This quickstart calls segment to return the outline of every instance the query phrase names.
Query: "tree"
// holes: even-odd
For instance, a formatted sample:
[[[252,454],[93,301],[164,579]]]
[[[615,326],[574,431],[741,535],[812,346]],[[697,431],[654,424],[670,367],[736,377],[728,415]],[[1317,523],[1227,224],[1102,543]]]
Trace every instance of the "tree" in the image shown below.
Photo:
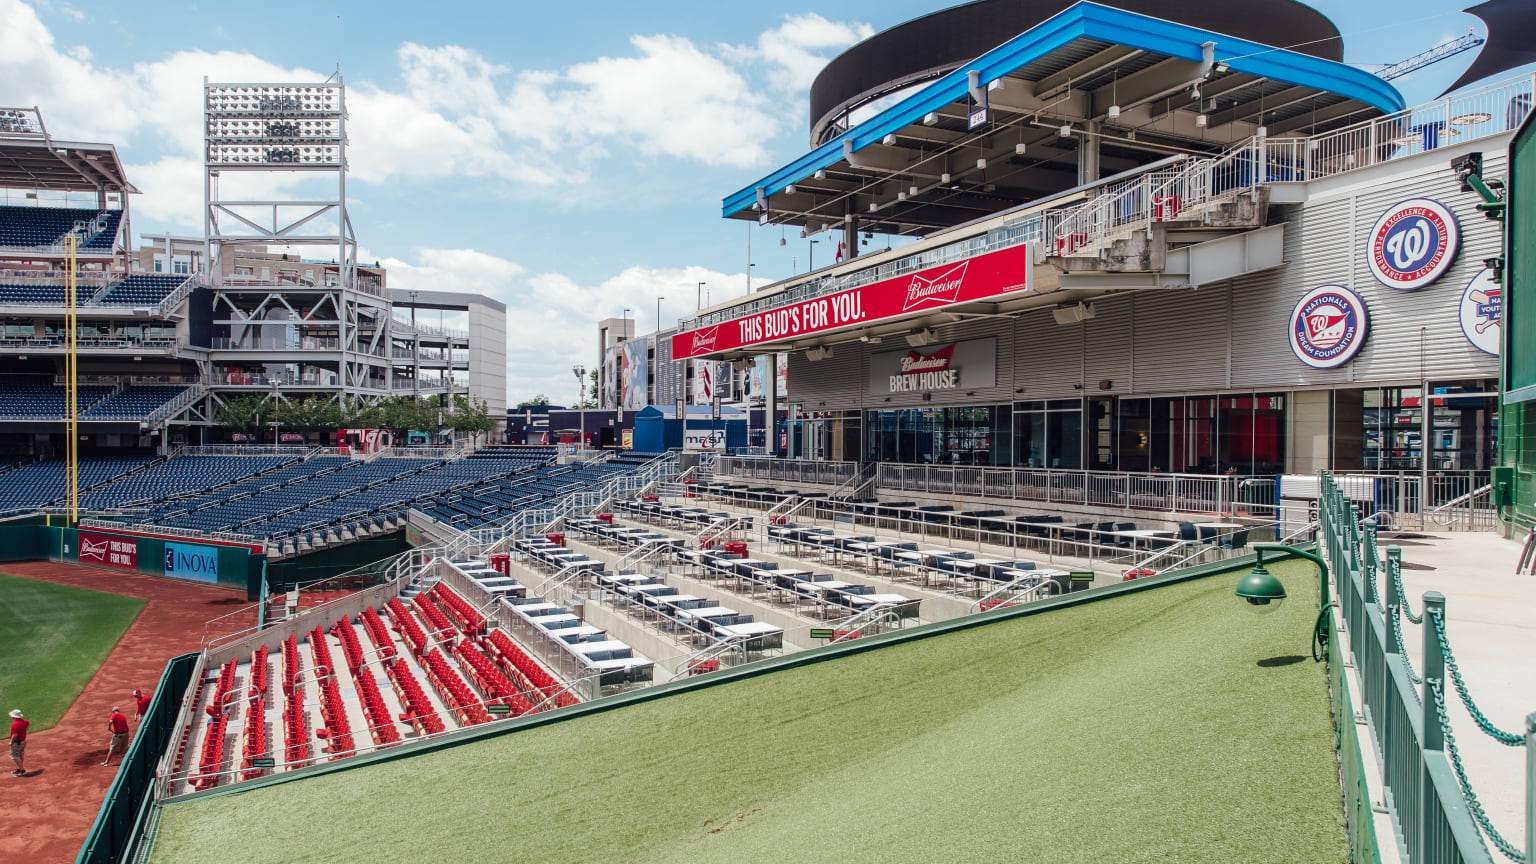
[[[475,400],[463,395],[454,396],[454,412],[449,419],[451,428],[470,434],[473,443],[478,444],[479,435],[489,433],[496,428],[497,418],[490,416],[487,403],[483,400]]]
[[[258,431],[263,413],[270,413],[271,405],[269,398],[255,395],[248,395],[225,401],[215,413],[215,423],[236,432],[253,433]]]
[[[543,393],[539,393],[530,399],[524,400],[513,407],[519,409],[551,404],[550,397]]]

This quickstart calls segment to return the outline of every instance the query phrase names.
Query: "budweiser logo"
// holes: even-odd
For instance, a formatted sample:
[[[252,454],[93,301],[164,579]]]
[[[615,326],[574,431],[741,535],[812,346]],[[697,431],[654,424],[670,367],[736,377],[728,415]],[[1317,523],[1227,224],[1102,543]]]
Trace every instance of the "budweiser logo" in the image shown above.
[[[942,305],[956,302],[970,261],[965,261],[932,276],[914,275],[904,297],[903,312],[923,303]]]
[[[692,335],[690,353],[695,354],[714,350],[719,327],[718,326],[705,330],[695,331]]]
[[[78,557],[82,559],[89,558],[105,562],[109,549],[109,541],[94,542],[82,536]]]
[[[952,344],[926,355],[912,351],[900,359],[901,375],[910,375],[928,372],[934,372],[947,370],[951,364],[956,345]]]

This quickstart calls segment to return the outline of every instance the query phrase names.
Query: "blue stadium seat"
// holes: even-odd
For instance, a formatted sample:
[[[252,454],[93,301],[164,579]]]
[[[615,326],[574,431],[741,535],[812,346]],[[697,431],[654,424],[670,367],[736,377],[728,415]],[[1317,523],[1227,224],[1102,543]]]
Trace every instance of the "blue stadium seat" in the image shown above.
[[[113,247],[123,212],[117,209],[71,208],[32,206],[0,206],[0,246],[52,246],[72,230],[77,223],[90,223],[104,212],[107,216],[104,228],[93,238],[79,247],[85,251],[110,251]]]
[[[186,274],[133,274],[111,285],[94,300],[96,304],[107,305],[153,306],[158,304],[175,289],[189,278]]]
[[[182,386],[147,385],[130,385],[94,404],[82,413],[82,417],[96,419],[138,418],[149,415],[156,409],[185,392],[187,388]]]

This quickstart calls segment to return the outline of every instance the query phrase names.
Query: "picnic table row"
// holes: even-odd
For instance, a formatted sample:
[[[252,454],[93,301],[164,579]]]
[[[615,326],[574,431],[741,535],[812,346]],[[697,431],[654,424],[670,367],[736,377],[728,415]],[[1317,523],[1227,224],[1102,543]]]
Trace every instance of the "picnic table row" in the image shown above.
[[[914,501],[883,501],[871,498],[846,501],[831,501],[824,492],[800,497],[820,499],[811,506],[830,510],[832,518],[844,517],[856,524],[866,521],[877,528],[894,525],[898,530],[915,530],[927,534],[938,533],[980,535],[1008,539],[1009,545],[1092,546],[1113,550],[1162,549],[1181,541],[1199,541],[1239,548],[1246,544],[1248,525],[1220,520],[1178,523],[1178,529],[1143,529],[1133,522],[1083,522],[1067,524],[1061,515],[1011,515],[1001,509],[979,509],[958,511],[950,505],[920,505]],[[751,506],[770,507],[793,494],[765,487],[745,487],[740,485],[715,482],[697,484],[696,492]]]
[[[740,641],[746,650],[757,652],[783,648],[783,628],[755,620],[754,616],[723,605],[717,600],[689,594],[652,576],[641,574],[603,574],[598,577],[599,587],[608,591],[633,608],[638,617],[654,619],[661,623],[664,629],[695,645],[707,645],[723,641]]]
[[[925,548],[913,541],[882,540],[873,536],[842,533],[829,528],[791,524],[768,529],[770,538],[795,550],[795,556],[814,555],[836,562],[843,558],[876,574],[886,571],[894,578],[917,578],[926,586],[939,582],[989,588],[1008,583],[1057,580],[1066,591],[1069,571],[1038,566],[1034,561],[992,558],[965,551],[941,548]]]
[[[678,550],[679,563],[696,569],[702,578],[722,581],[732,590],[755,598],[761,595],[771,603],[793,606],[797,613],[809,604],[812,614],[822,618],[844,617],[877,609],[890,609],[901,619],[915,619],[919,616],[920,600],[900,594],[880,591],[877,587],[839,580],[835,575],[794,568],[784,568],[774,562],[709,550]]]

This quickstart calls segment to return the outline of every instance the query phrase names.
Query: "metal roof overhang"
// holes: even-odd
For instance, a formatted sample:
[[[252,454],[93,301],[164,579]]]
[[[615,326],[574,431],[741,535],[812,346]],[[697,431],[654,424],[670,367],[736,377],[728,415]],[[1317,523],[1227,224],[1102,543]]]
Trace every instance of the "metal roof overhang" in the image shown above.
[[[1077,145],[1084,133],[1098,136],[1102,174],[1126,170],[1175,152],[1214,152],[1251,137],[1262,123],[1271,138],[1295,132],[1321,132],[1405,107],[1396,89],[1375,76],[1343,64],[1084,1],[991,50],[723,201],[725,218],[758,219],[758,204],[766,204],[771,224],[794,225],[813,233],[851,219],[861,230],[924,236],[1078,184]],[[966,129],[973,71],[989,105],[989,122],[974,131]],[[1197,81],[1202,91],[1198,103],[1189,92]],[[1204,57],[1206,43],[1214,43],[1210,64]],[[1058,134],[1063,124],[1072,124],[1071,136]],[[1107,117],[1111,105],[1119,107],[1119,118]]]
[[[140,191],[127,181],[125,169],[113,145],[52,140],[40,138],[0,138],[0,188],[136,193]]]

